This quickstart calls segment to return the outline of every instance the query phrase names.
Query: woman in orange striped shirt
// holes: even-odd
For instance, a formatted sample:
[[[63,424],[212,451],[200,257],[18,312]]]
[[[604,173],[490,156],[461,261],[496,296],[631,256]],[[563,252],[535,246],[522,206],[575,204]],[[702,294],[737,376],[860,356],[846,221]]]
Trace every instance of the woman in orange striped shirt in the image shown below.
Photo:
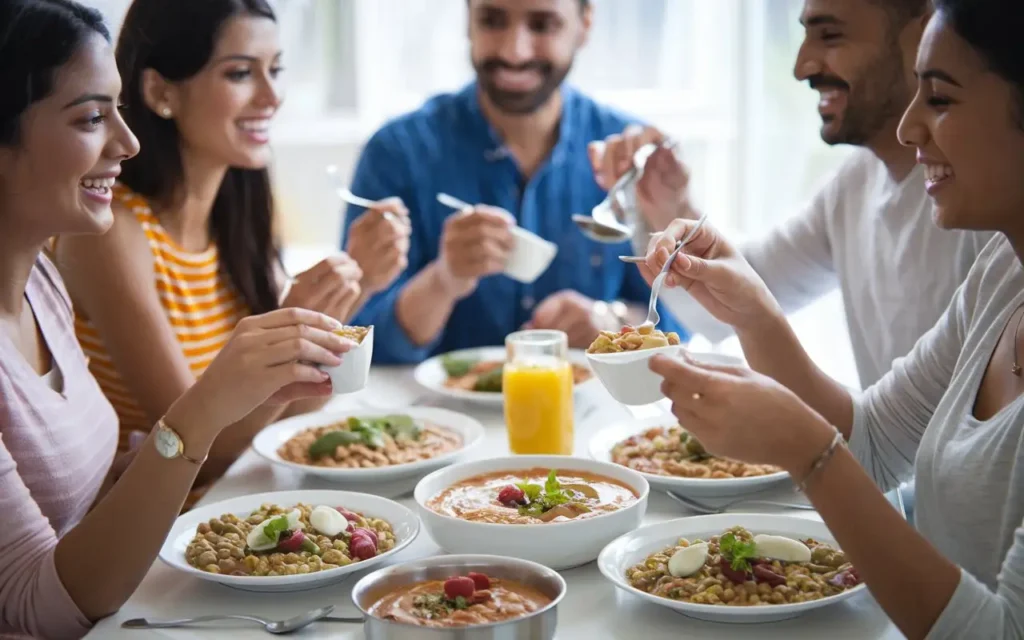
[[[115,192],[113,229],[103,236],[62,237],[56,247],[57,260],[77,309],[76,329],[92,371],[121,418],[120,448],[127,449],[131,430],[146,430],[202,374],[241,318],[283,307],[307,307],[343,321],[352,316],[365,297],[386,286],[403,270],[408,247],[407,210],[398,198],[382,202],[362,215],[351,241],[370,257],[361,266],[345,254],[333,255],[289,282],[281,267],[273,232],[273,200],[267,167],[271,159],[267,129],[280,104],[281,54],[275,15],[265,0],[213,0],[185,3],[174,0],[134,0],[126,16],[116,51],[126,121],[141,141],[141,154],[126,163]],[[260,408],[220,435],[200,476],[200,484],[219,476],[248,446],[254,433],[276,418],[320,407],[322,402]]]

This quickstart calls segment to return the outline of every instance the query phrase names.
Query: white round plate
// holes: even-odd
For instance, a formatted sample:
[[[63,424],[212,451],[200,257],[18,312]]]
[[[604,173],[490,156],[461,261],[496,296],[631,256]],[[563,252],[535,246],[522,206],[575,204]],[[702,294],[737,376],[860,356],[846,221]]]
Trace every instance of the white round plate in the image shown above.
[[[743,607],[687,603],[649,594],[630,586],[625,576],[627,569],[644,561],[648,555],[671,545],[681,536],[692,540],[720,534],[730,527],[742,526],[755,534],[771,534],[797,538],[809,538],[835,545],[834,538],[822,521],[783,515],[757,514],[720,514],[679,519],[646,526],[621,536],[606,546],[598,557],[598,567],[604,576],[618,588],[655,604],[666,607],[693,618],[722,623],[762,623],[794,618],[815,609],[836,604],[866,591],[865,583],[829,598],[802,603]]]
[[[306,465],[285,460],[279,456],[278,451],[283,444],[302,431],[338,422],[351,416],[382,416],[388,413],[356,410],[345,412],[317,412],[286,419],[270,425],[261,431],[253,440],[253,447],[256,453],[273,464],[297,470],[307,474],[346,484],[372,483],[376,485],[396,480],[424,476],[455,461],[482,441],[484,429],[480,422],[466,415],[445,409],[424,407],[411,407],[390,412],[430,422],[457,432],[461,435],[464,444],[461,448],[432,458],[404,464],[370,468],[343,468]]]
[[[480,361],[506,361],[506,351],[504,347],[481,347],[461,350],[433,357],[419,364],[414,371],[414,378],[419,385],[440,395],[463,401],[494,406],[503,406],[503,397],[502,393],[470,391],[445,387],[448,377],[442,365],[442,358],[449,356]],[[585,351],[572,349],[568,352],[568,359],[571,363],[591,369]],[[596,376],[575,386],[576,391],[596,381]]]
[[[308,590],[340,582],[352,573],[373,567],[392,557],[411,543],[420,532],[420,521],[411,510],[391,500],[367,494],[341,491],[317,490],[305,490],[257,494],[235,498],[194,509],[179,516],[160,550],[160,559],[171,567],[200,579],[223,584],[241,590],[257,592],[284,592]],[[298,504],[341,506],[368,516],[384,519],[390,523],[396,538],[395,548],[373,558],[330,570],[300,575],[278,576],[235,576],[209,573],[195,568],[186,562],[185,551],[199,524],[229,513],[245,518],[265,503],[287,506]]]
[[[729,497],[757,493],[789,482],[789,474],[783,471],[774,474],[744,478],[709,479],[701,478],[688,478],[651,474],[641,472],[653,489],[667,491],[690,497]],[[588,445],[589,455],[597,461],[611,462],[611,449],[620,442],[636,434],[651,428],[661,426],[672,426],[676,420],[671,414],[617,423],[603,429],[592,437]]]

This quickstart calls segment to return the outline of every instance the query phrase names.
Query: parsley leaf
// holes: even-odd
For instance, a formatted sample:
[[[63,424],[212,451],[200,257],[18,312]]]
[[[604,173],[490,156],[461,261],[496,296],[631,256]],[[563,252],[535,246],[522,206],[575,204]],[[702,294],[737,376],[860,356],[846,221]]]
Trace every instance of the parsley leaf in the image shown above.
[[[454,608],[460,610],[468,608],[469,605],[467,599],[463,596],[457,596],[454,601]]]
[[[746,572],[751,568],[749,560],[756,558],[756,544],[752,541],[744,541],[739,539],[732,533],[727,533],[720,538],[719,543],[719,549],[723,557],[728,560],[733,570]]]

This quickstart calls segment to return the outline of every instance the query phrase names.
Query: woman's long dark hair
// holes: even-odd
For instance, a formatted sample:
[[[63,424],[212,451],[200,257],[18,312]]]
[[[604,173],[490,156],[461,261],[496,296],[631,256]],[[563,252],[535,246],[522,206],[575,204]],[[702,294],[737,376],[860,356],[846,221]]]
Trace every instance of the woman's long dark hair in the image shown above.
[[[991,70],[1015,87],[1017,95],[1017,113],[1013,114],[1018,123],[1024,128],[1024,48],[1020,42],[1024,34],[1024,4],[1019,0],[933,0],[937,15],[974,49],[978,52]]]
[[[277,20],[267,0],[134,0],[126,15],[116,49],[117,64],[123,83],[122,99],[125,106],[125,120],[139,140],[142,149],[138,155],[122,164],[121,181],[134,192],[168,207],[180,193],[184,178],[179,134],[174,121],[159,117],[145,103],[142,91],[143,71],[153,69],[171,83],[193,77],[209,62],[223,26],[232,16],[247,15]],[[273,229],[274,204],[269,171],[229,167],[215,199],[210,219],[210,233],[217,245],[221,267],[253,313],[258,314],[276,309],[279,305],[274,271],[279,257]]]
[[[98,35],[110,42],[110,34],[99,12],[68,0],[0,0],[0,110],[0,146],[14,146],[20,142],[21,117],[32,104],[47,97],[53,90],[54,77],[58,69],[68,62],[88,37]]]

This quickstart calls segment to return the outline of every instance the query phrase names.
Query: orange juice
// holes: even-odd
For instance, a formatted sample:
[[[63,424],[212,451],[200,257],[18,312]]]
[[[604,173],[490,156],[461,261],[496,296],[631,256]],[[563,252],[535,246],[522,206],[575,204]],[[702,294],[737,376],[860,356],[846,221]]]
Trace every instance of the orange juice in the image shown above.
[[[514,454],[555,454],[572,455],[573,448],[573,376],[570,364],[562,359],[551,363],[537,364],[526,362],[510,362],[505,365],[503,375],[504,408],[510,449]]]

